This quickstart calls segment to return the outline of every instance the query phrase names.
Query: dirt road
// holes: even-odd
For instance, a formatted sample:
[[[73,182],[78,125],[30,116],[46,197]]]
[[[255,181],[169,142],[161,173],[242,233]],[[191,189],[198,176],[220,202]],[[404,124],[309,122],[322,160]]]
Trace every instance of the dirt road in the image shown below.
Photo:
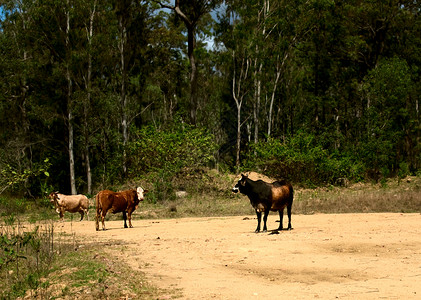
[[[364,299],[421,299],[421,214],[345,214],[341,215],[292,215],[293,231],[284,231],[279,234],[254,233],[257,222],[254,216],[240,217],[168,219],[164,220],[133,220],[134,229],[122,229],[123,221],[106,221],[108,230],[96,232],[94,222],[68,222],[58,227],[57,231],[76,232],[78,237],[91,241],[105,242],[112,240],[130,241],[130,246],[120,256],[134,268],[145,272],[149,280],[158,287],[180,289],[184,299]],[[268,222],[269,229],[277,229],[276,214],[270,214]]]

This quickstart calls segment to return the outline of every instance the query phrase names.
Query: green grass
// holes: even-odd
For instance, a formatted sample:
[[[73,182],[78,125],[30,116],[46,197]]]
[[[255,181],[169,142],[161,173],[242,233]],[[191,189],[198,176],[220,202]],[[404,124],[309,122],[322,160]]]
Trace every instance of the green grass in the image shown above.
[[[115,262],[112,258],[120,254],[122,247],[119,243],[111,244],[107,241],[107,247],[101,244],[90,244],[69,253],[55,262],[54,267],[48,277],[49,283],[49,287],[47,291],[50,297],[70,299],[76,296],[86,299],[118,299],[127,297],[131,299],[154,299],[164,292],[147,283],[144,274],[131,268],[122,261]],[[65,287],[62,286],[62,282],[67,283]]]
[[[36,288],[40,285],[40,280],[43,275],[47,274],[54,256],[54,250],[50,246],[52,242],[53,236],[52,232],[48,226],[45,231],[36,226],[30,228],[24,225],[17,219],[10,215],[5,222],[0,228],[0,248],[2,251],[0,254],[0,297],[3,299],[15,299],[16,297],[23,296],[26,290]]]

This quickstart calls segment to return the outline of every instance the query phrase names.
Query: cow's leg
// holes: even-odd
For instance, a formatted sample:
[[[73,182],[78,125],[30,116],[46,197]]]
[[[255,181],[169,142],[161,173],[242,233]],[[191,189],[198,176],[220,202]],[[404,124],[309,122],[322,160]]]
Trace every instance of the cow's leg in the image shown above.
[[[103,230],[106,230],[105,223],[106,210],[105,212],[103,209],[101,216],[102,226]]]
[[[280,224],[278,230],[281,230],[279,231],[283,230],[283,214],[284,208],[283,208],[279,210]]]
[[[264,221],[263,232],[267,232],[267,219],[269,214],[269,210],[267,210],[264,212],[263,221]]]
[[[82,222],[84,215],[84,211],[83,210],[79,211],[79,212],[81,216],[80,222],[81,220]]]
[[[127,219],[126,211],[123,211],[124,226],[124,228],[128,228],[126,221]]]
[[[257,219],[258,223],[257,227],[255,231],[256,233],[260,232],[261,218],[261,212],[256,210]]]
[[[127,213],[128,217],[129,227],[132,228],[133,228],[131,221],[131,212],[129,212]]]
[[[99,220],[101,216],[101,212],[102,212],[100,208],[97,208],[95,220],[96,226],[96,231],[99,231]]]
[[[86,216],[87,220],[88,222],[89,220],[89,210],[88,209],[84,209],[84,212]]]
[[[288,230],[292,230],[291,221],[291,214],[292,204],[290,204],[287,206],[288,222]]]
[[[95,219],[96,231],[99,231],[99,217],[100,217],[97,213]]]

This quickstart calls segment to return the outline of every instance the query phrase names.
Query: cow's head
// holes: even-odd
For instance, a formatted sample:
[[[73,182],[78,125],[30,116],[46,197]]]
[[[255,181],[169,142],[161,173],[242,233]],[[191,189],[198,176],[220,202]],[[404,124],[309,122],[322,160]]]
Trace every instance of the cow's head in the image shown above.
[[[58,197],[57,193],[59,192],[52,192],[49,194],[50,202],[54,203],[53,202],[55,203],[58,198]]]
[[[58,201],[59,199],[58,192],[51,192],[49,195],[50,201],[52,204],[53,202],[56,208],[56,212],[60,214],[61,209],[60,208],[59,202]]]
[[[241,174],[241,177],[236,184],[232,189],[232,192],[236,193],[242,190],[240,189],[245,186],[246,182],[247,176],[243,174]]]
[[[139,201],[143,201],[144,200],[144,196],[148,191],[143,189],[142,187],[138,187],[137,190],[136,190]]]

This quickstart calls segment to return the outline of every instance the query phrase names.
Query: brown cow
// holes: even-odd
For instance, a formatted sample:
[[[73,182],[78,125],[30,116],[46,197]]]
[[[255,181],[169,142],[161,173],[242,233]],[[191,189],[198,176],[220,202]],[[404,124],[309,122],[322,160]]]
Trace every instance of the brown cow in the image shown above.
[[[86,214],[88,221],[89,219],[89,202],[88,198],[84,195],[78,194],[80,195],[67,195],[61,194],[57,192],[53,192],[49,194],[50,201],[55,204],[56,211],[60,216],[60,220],[63,221],[64,216],[64,212],[69,211],[67,212],[74,213],[78,212],[82,215],[80,220],[81,222],[85,214]]]
[[[264,221],[263,232],[267,231],[267,226],[266,224],[269,211],[279,211],[280,223],[278,230],[283,230],[283,212],[285,207],[287,208],[288,220],[288,230],[292,230],[291,221],[291,212],[293,200],[293,188],[290,183],[286,182],[285,180],[268,183],[261,180],[254,181],[248,178],[248,176],[242,174],[236,185],[231,189],[235,193],[239,192],[249,197],[251,205],[252,205],[256,212],[258,223],[255,232],[260,232],[261,220],[262,211],[264,212],[263,221]]]
[[[120,192],[115,192],[108,190],[104,190],[99,192],[96,196],[96,230],[99,231],[99,219],[101,216],[102,226],[103,230],[106,230],[105,225],[105,217],[108,211],[114,214],[119,212],[123,213],[124,224],[124,228],[128,228],[126,221],[127,217],[129,221],[129,227],[132,228],[131,219],[131,215],[138,205],[141,200],[142,202],[147,191],[140,187],[138,187],[137,190],[128,190]]]

